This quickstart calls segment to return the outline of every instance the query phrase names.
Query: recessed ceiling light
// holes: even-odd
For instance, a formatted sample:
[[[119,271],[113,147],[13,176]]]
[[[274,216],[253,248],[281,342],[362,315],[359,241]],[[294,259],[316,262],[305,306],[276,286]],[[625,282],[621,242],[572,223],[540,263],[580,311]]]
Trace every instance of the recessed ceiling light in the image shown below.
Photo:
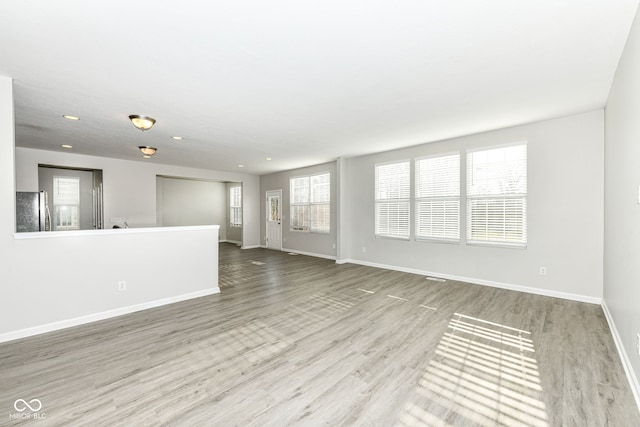
[[[66,144],[62,144],[61,147],[63,148],[70,149],[74,147],[71,145]]]
[[[175,140],[183,140],[183,137],[179,136],[172,136],[171,138]]]
[[[265,160],[270,161],[273,159],[270,157],[266,157]]]
[[[243,168],[245,166],[243,164],[239,164],[238,166],[239,168]]]
[[[76,121],[80,120],[79,117],[74,116],[70,115],[63,115],[63,118],[70,120],[74,120]]]

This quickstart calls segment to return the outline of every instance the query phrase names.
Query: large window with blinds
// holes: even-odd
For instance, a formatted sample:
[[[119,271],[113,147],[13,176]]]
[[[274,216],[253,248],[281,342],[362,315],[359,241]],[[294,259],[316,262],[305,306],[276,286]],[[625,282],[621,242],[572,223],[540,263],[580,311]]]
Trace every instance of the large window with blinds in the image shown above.
[[[506,245],[524,247],[527,242],[527,147],[526,142],[512,145],[479,150],[471,150],[467,152],[467,243]]]
[[[410,163],[408,160],[396,163],[379,164],[375,166],[375,235],[381,237],[388,237],[406,239],[410,238]]]
[[[323,173],[307,176],[290,178],[290,230],[295,231],[319,233],[330,233],[330,173]]]
[[[415,160],[415,238],[422,239],[456,242],[460,242],[460,152],[427,157]]]

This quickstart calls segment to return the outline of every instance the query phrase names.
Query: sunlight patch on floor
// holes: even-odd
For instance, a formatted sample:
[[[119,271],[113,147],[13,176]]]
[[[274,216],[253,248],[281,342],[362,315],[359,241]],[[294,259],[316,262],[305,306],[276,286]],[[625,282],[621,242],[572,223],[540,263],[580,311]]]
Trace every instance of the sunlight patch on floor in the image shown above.
[[[405,405],[396,425],[400,427],[467,425],[492,426],[496,425],[534,427],[549,427],[548,416],[542,397],[542,390],[532,337],[530,332],[461,314],[455,313],[436,348],[436,352],[415,390],[414,397]]]

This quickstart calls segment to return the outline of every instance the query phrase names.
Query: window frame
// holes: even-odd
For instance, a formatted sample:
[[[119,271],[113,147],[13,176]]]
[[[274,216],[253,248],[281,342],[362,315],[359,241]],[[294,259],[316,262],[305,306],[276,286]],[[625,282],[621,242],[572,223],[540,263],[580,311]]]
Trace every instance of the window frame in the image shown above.
[[[466,150],[465,157],[465,166],[466,176],[465,185],[466,207],[465,211],[466,239],[466,244],[470,246],[480,246],[499,247],[519,249],[526,249],[528,244],[528,151],[528,141],[520,141],[512,143],[480,147]],[[524,193],[512,193],[506,192],[494,194],[472,195],[471,193],[473,177],[470,168],[471,159],[474,153],[502,149],[519,146],[524,146]],[[472,215],[473,207],[473,201],[479,201],[481,200],[491,201],[494,200],[502,200],[504,204],[509,200],[515,201],[522,200],[521,209],[522,213],[520,219],[521,227],[522,241],[508,241],[504,239],[484,239],[472,238],[474,216]],[[503,223],[503,229],[508,228],[506,219]],[[505,206],[504,210],[509,209]]]
[[[408,241],[411,239],[412,195],[411,175],[412,171],[411,158],[402,160],[378,163],[374,164],[374,234],[376,238],[382,238]],[[380,188],[379,171],[382,167],[394,165],[401,165],[406,164],[408,169],[406,178],[407,186],[407,197],[395,197],[380,198]],[[379,208],[385,205],[392,206],[396,205],[398,212],[402,206],[406,206],[406,234],[395,234],[380,232],[379,215]],[[399,216],[396,220],[397,224],[404,222]],[[405,191],[400,186],[397,190],[398,194]],[[387,220],[387,232],[390,229]]]
[[[414,209],[414,231],[413,236],[416,241],[420,241],[436,243],[461,244],[461,195],[462,181],[461,177],[462,161],[462,154],[459,150],[450,152],[440,153],[414,158],[413,162],[414,174],[412,197],[412,205]],[[457,194],[453,195],[419,196],[421,187],[420,180],[420,170],[419,163],[426,160],[449,157],[455,156],[457,158],[455,179],[457,180]],[[428,202],[429,201],[441,201],[445,203],[448,201],[457,201],[457,215],[455,220],[457,228],[457,233],[456,237],[439,237],[420,234],[419,222],[421,217],[421,210],[419,207],[420,203]],[[444,226],[445,230],[448,227]]]
[[[229,201],[230,215],[230,227],[236,228],[240,228],[243,226],[242,209],[242,188],[241,184],[236,186],[231,186],[229,189]],[[233,193],[236,191],[239,191],[239,205],[236,205],[234,200],[235,198]],[[234,220],[239,219],[239,222]]]
[[[80,177],[68,176],[63,176],[53,175],[53,192],[52,196],[53,214],[51,220],[53,230],[60,231],[68,231],[79,230],[81,229],[80,218],[80,209],[81,205],[80,200]],[[58,198],[55,193],[59,188],[60,181],[74,181],[77,185],[77,203],[60,203]],[[71,212],[69,215],[71,221],[71,225],[58,225],[58,221],[60,220],[59,207],[66,208],[71,208]],[[74,217],[77,221],[78,224],[74,225]]]
[[[304,175],[293,176],[289,178],[289,208],[290,214],[289,227],[289,231],[294,232],[320,234],[331,234],[331,172],[329,171],[322,172]],[[313,177],[327,176],[327,200],[320,200],[322,201],[313,200],[315,195],[314,188]],[[293,191],[294,187],[294,180],[307,180],[306,191],[306,196],[302,202],[296,202]],[[325,228],[320,228],[314,219],[313,210],[326,205],[327,214],[324,217],[329,226]],[[294,226],[294,219],[298,216],[293,212],[303,207],[303,226]]]

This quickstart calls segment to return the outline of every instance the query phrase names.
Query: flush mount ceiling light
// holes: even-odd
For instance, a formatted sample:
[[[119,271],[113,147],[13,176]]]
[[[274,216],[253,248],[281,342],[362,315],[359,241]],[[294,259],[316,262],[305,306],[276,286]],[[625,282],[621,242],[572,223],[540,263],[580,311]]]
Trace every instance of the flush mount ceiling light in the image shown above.
[[[80,120],[79,117],[70,115],[63,115],[63,118],[70,120],[72,120],[76,121]]]
[[[171,138],[174,140],[183,140],[183,137],[179,136],[172,136]]]
[[[139,146],[138,148],[142,153],[144,158],[149,158],[155,154],[157,150],[157,148],[148,146]]]
[[[156,123],[155,119],[146,116],[136,115],[130,115],[129,118],[135,127],[143,131],[148,130]]]

